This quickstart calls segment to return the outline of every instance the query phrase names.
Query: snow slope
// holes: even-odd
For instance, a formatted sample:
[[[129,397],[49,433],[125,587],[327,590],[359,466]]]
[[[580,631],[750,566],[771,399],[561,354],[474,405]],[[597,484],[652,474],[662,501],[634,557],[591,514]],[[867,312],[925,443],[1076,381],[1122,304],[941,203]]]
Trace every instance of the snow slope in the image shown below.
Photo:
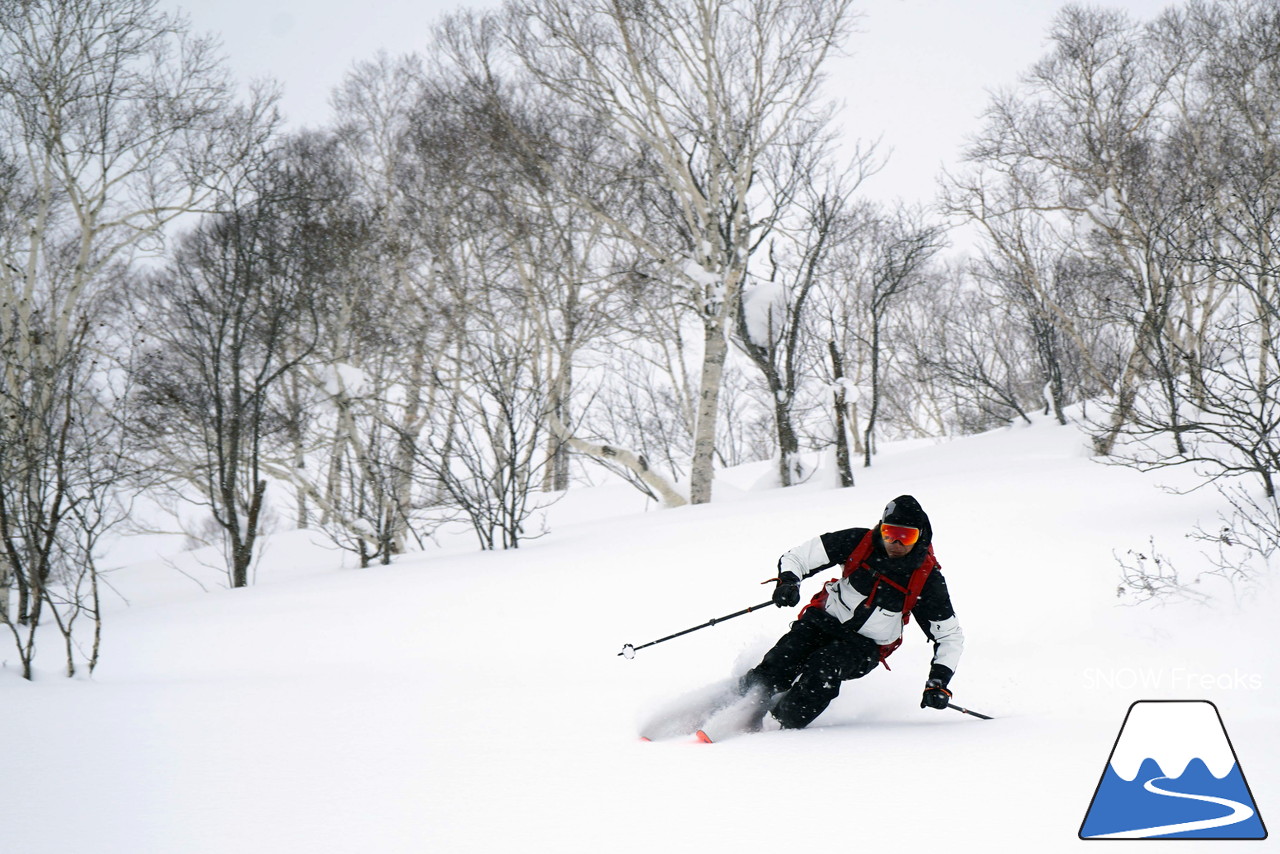
[[[1241,613],[1117,607],[1114,552],[1146,547],[1148,536],[1184,562],[1195,558],[1181,534],[1213,513],[1211,494],[1168,495],[1155,477],[1095,463],[1075,429],[1040,422],[946,443],[918,442],[889,447],[851,490],[833,489],[827,475],[788,490],[766,489],[768,463],[724,473],[713,504],[656,512],[625,486],[575,490],[549,511],[550,534],[510,553],[480,553],[464,538],[384,567],[358,570],[298,532],[276,535],[252,589],[207,592],[153,559],[114,572],[115,599],[107,616],[103,661],[94,679],[65,680],[50,672],[24,683],[11,661],[0,673],[3,850],[31,854],[239,854],[298,852],[778,852],[815,840],[828,850],[925,845],[950,852],[1075,849],[1076,835],[1130,702],[1141,698],[1209,699],[1217,703],[1264,820],[1280,820],[1279,680],[1266,603]],[[795,612],[768,609],[620,658],[618,651],[764,600],[778,553],[822,531],[874,522],[887,498],[916,494],[934,521],[937,550],[969,641],[954,687],[957,702],[998,717],[992,722],[917,707],[930,649],[914,627],[886,670],[852,683],[809,730],[757,734],[714,745],[637,742],[638,723],[674,699],[747,668],[784,629]],[[1213,843],[1180,842],[1181,853]]]

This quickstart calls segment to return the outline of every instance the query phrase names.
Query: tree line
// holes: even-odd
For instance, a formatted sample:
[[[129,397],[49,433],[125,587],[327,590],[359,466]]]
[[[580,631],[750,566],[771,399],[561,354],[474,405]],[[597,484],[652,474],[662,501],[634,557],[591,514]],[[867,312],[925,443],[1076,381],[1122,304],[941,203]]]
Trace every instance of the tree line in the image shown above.
[[[780,486],[810,478],[816,452],[829,452],[846,486],[887,439],[972,433],[1043,413],[1064,424],[1081,405],[1099,455],[1143,467],[1187,463],[1231,486],[1255,535],[1275,518],[1276,406],[1277,141],[1280,137],[1280,4],[1271,0],[1183,4],[1148,22],[1096,7],[1066,6],[1055,19],[1046,55],[1015,88],[995,94],[960,171],[941,177],[937,206],[872,203],[860,190],[885,157],[874,144],[841,144],[823,87],[833,56],[849,42],[857,9],[847,0],[511,0],[497,10],[444,17],[417,54],[357,62],[334,93],[332,121],[317,129],[287,131],[271,84],[238,90],[210,41],[149,0],[20,0],[0,12],[0,483],[0,613],[29,677],[40,627],[57,626],[69,674],[99,659],[100,543],[145,501],[202,521],[191,537],[222,548],[229,586],[246,586],[269,518],[322,530],[366,566],[422,546],[441,525],[466,523],[483,549],[518,548],[537,509],[600,465],[666,507],[710,501],[717,468],[772,458]],[[973,236],[967,252],[945,251],[955,226]]]

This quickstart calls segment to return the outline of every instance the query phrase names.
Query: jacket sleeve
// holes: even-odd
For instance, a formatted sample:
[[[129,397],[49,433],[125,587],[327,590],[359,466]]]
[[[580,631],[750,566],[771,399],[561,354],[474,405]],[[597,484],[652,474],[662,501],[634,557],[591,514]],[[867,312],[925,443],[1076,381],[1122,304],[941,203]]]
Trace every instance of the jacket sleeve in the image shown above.
[[[913,611],[913,615],[928,638],[935,643],[929,678],[940,680],[945,686],[953,676],[963,651],[964,635],[951,603],[945,579],[938,568],[931,574],[919,601]]]
[[[844,563],[868,529],[862,528],[853,528],[836,532],[826,533],[805,542],[784,553],[778,560],[779,576],[783,572],[791,571],[801,580],[825,568]]]

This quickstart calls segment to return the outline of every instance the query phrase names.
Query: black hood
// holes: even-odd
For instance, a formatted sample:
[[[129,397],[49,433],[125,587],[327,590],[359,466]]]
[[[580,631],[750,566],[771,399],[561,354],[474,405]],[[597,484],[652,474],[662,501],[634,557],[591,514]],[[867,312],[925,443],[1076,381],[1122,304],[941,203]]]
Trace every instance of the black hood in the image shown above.
[[[912,495],[900,495],[887,504],[881,518],[882,523],[912,527],[921,529],[921,537],[910,555],[914,557],[926,550],[932,539],[932,530],[929,518],[917,500]]]

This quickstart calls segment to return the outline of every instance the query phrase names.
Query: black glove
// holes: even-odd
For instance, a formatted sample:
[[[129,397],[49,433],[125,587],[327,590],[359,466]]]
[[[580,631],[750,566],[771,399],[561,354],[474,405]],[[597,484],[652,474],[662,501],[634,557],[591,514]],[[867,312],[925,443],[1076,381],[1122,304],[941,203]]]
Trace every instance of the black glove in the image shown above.
[[[942,710],[947,708],[952,694],[939,679],[931,679],[926,683],[921,702],[921,708],[929,707]]]
[[[794,607],[800,602],[799,579],[793,572],[783,571],[776,579],[776,585],[772,595],[772,602],[779,607]]]

